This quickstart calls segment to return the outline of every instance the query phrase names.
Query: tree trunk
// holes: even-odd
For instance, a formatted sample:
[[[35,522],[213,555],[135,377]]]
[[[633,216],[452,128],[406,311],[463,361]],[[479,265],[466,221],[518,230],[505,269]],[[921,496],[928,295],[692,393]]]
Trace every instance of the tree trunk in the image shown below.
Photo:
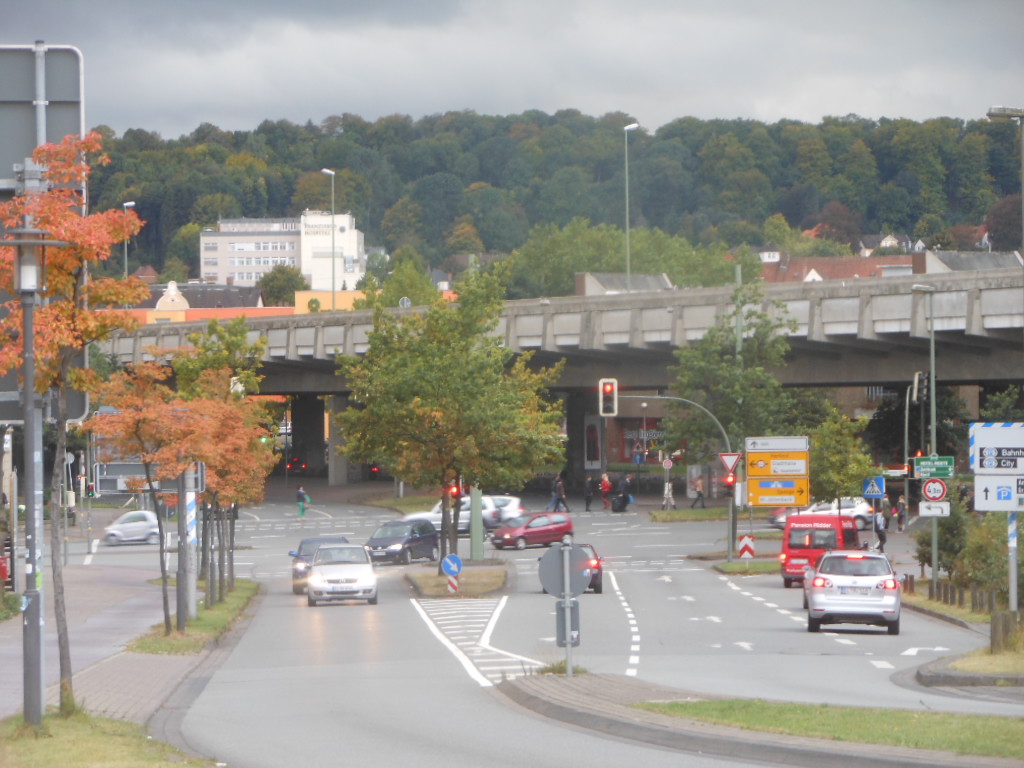
[[[227,512],[224,508],[219,508],[218,533],[218,541],[220,545],[218,552],[218,563],[219,597],[218,602],[223,602],[225,598],[226,592],[227,548],[226,521]]]
[[[51,478],[50,513],[51,535],[51,546],[50,553],[54,598],[54,611],[58,642],[59,666],[59,708],[62,715],[70,715],[75,709],[66,607],[64,590],[62,545],[66,536],[62,508],[61,489],[67,465],[65,459],[67,446],[66,425],[66,392],[60,388],[58,397],[57,440],[56,451]]]
[[[169,583],[165,552],[165,529],[164,518],[151,475],[151,468],[148,463],[144,463],[144,467],[148,491],[158,520],[159,544],[158,550],[160,567],[165,635],[170,635],[172,631],[172,626],[168,591]]]

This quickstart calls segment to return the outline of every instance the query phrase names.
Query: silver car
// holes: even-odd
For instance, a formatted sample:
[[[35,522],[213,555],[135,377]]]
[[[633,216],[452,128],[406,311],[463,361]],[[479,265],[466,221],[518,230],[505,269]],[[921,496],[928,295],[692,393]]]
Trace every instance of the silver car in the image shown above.
[[[129,542],[143,542],[149,544],[158,544],[160,540],[159,525],[156,514],[148,510],[134,510],[123,514],[105,529],[102,542],[107,545],[118,545]]]
[[[498,528],[506,521],[525,513],[520,497],[502,496],[483,495],[481,499],[482,520],[486,529],[491,530]],[[442,528],[442,515],[441,504],[439,500],[430,511],[412,513],[405,516],[403,520],[429,520],[439,532]],[[471,497],[467,495],[461,498],[458,530],[460,534],[469,534],[471,517],[470,511]]]
[[[869,530],[872,526],[874,511],[871,504],[862,497],[844,497],[839,500],[839,508],[842,514],[855,517],[858,530]],[[818,514],[836,512],[836,504],[833,500],[813,503],[801,509],[787,508],[781,508],[775,511],[770,520],[772,527],[785,530],[787,517],[797,514]]]
[[[884,626],[890,635],[898,635],[900,630],[901,594],[901,582],[884,554],[862,551],[833,551],[823,555],[813,576],[805,579],[805,606],[808,612],[808,632],[818,632],[822,624],[854,623]]]
[[[367,550],[361,545],[332,545],[321,545],[314,554],[306,583],[307,603],[312,608],[322,601],[357,599],[365,600],[370,604],[377,604],[378,600],[377,578]]]

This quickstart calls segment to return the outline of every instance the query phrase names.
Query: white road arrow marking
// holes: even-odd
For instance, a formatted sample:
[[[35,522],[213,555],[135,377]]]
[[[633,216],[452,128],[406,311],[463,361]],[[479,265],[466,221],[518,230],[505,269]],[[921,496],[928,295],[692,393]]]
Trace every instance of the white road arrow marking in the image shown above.
[[[660,581],[662,581],[667,583],[671,583],[672,581],[672,577],[667,575],[662,575],[655,580]]]
[[[951,650],[944,647],[926,648],[928,647],[911,647],[901,653],[901,655],[910,656],[916,656],[919,651],[924,651],[941,652]]]
[[[738,646],[748,651],[752,651],[752,643],[743,641],[735,642],[734,645]]]

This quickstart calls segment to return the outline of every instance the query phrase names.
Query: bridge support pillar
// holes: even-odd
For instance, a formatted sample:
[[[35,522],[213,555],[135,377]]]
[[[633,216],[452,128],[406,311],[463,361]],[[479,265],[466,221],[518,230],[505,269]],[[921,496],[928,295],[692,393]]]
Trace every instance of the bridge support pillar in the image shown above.
[[[328,405],[328,419],[327,474],[329,486],[340,486],[350,484],[350,466],[347,457],[338,455],[336,448],[344,443],[344,438],[331,416],[349,407],[349,399],[347,395],[334,395],[329,398]]]

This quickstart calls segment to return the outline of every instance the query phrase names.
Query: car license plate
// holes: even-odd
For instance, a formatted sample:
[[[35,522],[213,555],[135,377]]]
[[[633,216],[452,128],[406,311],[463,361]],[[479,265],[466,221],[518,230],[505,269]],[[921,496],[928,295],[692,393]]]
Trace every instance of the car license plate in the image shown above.
[[[861,595],[868,595],[871,591],[869,587],[840,587],[840,594]]]

